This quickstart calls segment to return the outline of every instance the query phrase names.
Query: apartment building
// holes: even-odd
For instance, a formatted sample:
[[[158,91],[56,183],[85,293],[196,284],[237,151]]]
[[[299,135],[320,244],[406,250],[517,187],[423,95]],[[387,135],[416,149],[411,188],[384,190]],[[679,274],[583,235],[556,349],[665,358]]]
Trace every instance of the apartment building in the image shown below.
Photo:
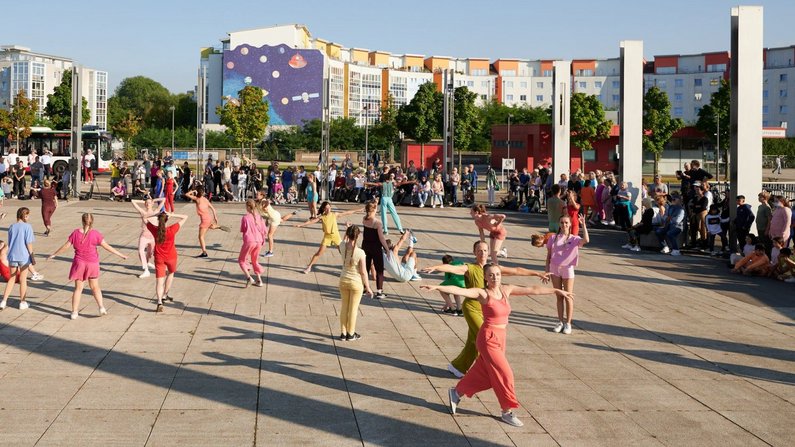
[[[63,73],[67,70],[71,70],[75,63],[72,59],[34,52],[28,48],[16,45],[8,45],[0,47],[0,107],[7,110],[11,108],[14,98],[20,90],[25,91],[27,97],[38,103],[38,116],[42,118],[47,102],[47,95],[52,94],[57,86],[61,83]],[[108,72],[81,66],[82,86],[82,96],[87,100],[90,113],[90,121],[86,124],[96,126],[100,129],[107,129]]]

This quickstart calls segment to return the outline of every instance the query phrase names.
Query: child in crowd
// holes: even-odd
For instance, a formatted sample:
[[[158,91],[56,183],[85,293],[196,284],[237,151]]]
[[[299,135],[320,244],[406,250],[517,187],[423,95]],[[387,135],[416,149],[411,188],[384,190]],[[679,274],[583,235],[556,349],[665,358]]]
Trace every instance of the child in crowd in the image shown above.
[[[755,235],[751,234],[746,235],[745,242],[742,252],[742,254],[733,253],[730,257],[730,266],[734,266],[739,260],[752,254],[754,250],[757,243],[757,239]]]
[[[443,313],[462,316],[463,312],[461,308],[461,304],[462,300],[461,296],[456,295],[452,295],[448,293],[440,292],[441,295],[445,302],[445,306],[441,309]],[[445,273],[444,281],[439,285],[446,286],[455,286],[465,288],[464,277],[465,276],[451,273]],[[455,259],[450,255],[444,255],[442,258],[442,263],[452,265],[464,265],[463,262]],[[455,305],[453,305],[453,300],[455,300]]]
[[[765,248],[764,244],[759,243],[755,245],[753,253],[743,258],[737,262],[732,270],[735,273],[741,273],[746,276],[755,275],[763,275],[767,274],[769,266],[769,259],[765,253]]]
[[[771,267],[777,263],[780,252],[781,249],[785,247],[785,241],[781,236],[777,236],[772,239],[772,244],[770,260]]]
[[[285,203],[284,192],[284,188],[281,182],[281,178],[277,177],[276,182],[273,186],[273,197],[272,199],[274,203],[280,205]]]
[[[295,186],[291,186],[287,194],[286,203],[293,204],[297,203],[298,195],[297,191]]]
[[[779,253],[776,263],[771,270],[770,276],[784,282],[791,283],[795,283],[795,255],[794,257],[790,248],[782,248]]]
[[[716,237],[720,237],[722,245],[722,251],[727,251],[729,247],[726,234],[722,227],[722,220],[720,208],[714,204],[710,206],[710,208],[705,220],[708,233],[708,248],[713,257],[721,253],[715,250],[715,243]]]

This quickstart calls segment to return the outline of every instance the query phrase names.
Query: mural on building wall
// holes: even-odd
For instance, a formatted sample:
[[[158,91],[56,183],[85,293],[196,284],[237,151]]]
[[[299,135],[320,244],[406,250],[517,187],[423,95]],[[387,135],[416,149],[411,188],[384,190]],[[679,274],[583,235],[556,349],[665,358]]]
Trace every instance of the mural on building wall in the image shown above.
[[[322,115],[322,98],[324,58],[321,52],[317,50],[294,49],[285,45],[254,47],[247,45],[241,45],[232,50],[224,50],[223,83],[223,97],[237,97],[237,93],[248,84],[263,88],[264,98],[269,104],[270,125],[301,125],[304,120],[320,119]]]

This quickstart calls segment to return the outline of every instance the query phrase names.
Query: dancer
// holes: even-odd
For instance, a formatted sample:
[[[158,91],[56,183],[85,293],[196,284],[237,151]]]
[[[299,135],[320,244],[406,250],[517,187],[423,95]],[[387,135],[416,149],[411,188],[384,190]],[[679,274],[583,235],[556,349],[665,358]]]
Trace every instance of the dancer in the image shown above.
[[[467,339],[463,348],[457,357],[448,364],[448,371],[460,379],[464,374],[471,367],[477,356],[476,340],[480,329],[483,323],[483,314],[480,303],[475,299],[465,298],[462,307],[464,317],[468,327]],[[489,256],[489,245],[483,241],[478,241],[473,244],[473,253],[476,257],[475,262],[462,265],[441,264],[423,269],[423,273],[443,272],[464,275],[464,281],[467,288],[477,288],[481,289],[485,287],[483,267],[487,264]],[[549,282],[549,274],[536,272],[523,268],[512,268],[499,266],[500,271],[503,276],[536,276],[544,283]]]
[[[242,235],[243,243],[239,254],[238,261],[241,269],[247,278],[245,288],[252,284],[258,287],[263,287],[261,275],[263,269],[258,260],[259,254],[265,239],[268,229],[262,217],[257,210],[257,202],[253,199],[246,200],[246,213],[241,220],[240,229]],[[252,277],[250,273],[252,269],[256,277],[256,282]]]
[[[386,271],[395,279],[400,282],[417,281],[422,279],[417,272],[417,256],[414,247],[417,241],[412,232],[409,230],[403,233],[397,244],[393,244],[391,240],[386,239],[388,249],[383,251],[384,266]],[[406,241],[409,241],[408,248],[401,258],[399,254],[399,250]]]
[[[138,243],[138,250],[143,272],[137,277],[145,278],[150,276],[150,268],[156,268],[152,263],[152,259],[155,245],[155,241],[154,237],[147,227],[148,219],[156,215],[163,205],[165,198],[152,199],[150,198],[145,200],[132,200],[132,204],[141,217],[141,232]]]
[[[511,308],[509,300],[511,296],[555,294],[559,299],[571,299],[573,294],[559,289],[539,286],[524,287],[502,284],[500,267],[491,264],[484,267],[486,287],[481,289],[466,289],[453,286],[421,286],[422,289],[462,295],[469,299],[476,299],[482,307],[484,318],[483,326],[478,333],[476,345],[479,355],[474,364],[455,387],[449,389],[450,407],[452,414],[456,414],[457,407],[462,396],[471,397],[477,393],[490,389],[494,390],[502,411],[501,420],[512,426],[520,426],[524,425],[511,411],[520,406],[514,391],[514,376],[506,357],[507,326]]]
[[[208,257],[206,247],[205,236],[208,230],[213,229],[219,229],[226,232],[230,231],[230,227],[218,225],[217,214],[214,207],[206,197],[204,197],[205,191],[202,185],[198,185],[194,191],[187,192],[185,196],[194,202],[196,207],[196,212],[200,219],[198,238],[200,244],[201,252],[197,257],[203,258]]]
[[[340,320],[341,335],[339,340],[352,341],[360,339],[361,335],[356,332],[356,323],[360,301],[365,290],[372,298],[373,294],[370,286],[365,265],[365,254],[362,249],[355,246],[360,232],[356,225],[347,226],[344,242],[339,248],[342,259],[342,271],[338,285],[341,297]]]
[[[172,285],[178,259],[175,244],[175,239],[176,235],[188,217],[187,215],[160,213],[155,216],[151,217],[147,223],[147,227],[155,239],[154,255],[155,263],[157,304],[156,312],[164,312],[163,299],[174,301],[168,294]],[[168,226],[166,224],[171,217],[180,221]]]
[[[266,257],[273,257],[274,238],[276,231],[281,223],[288,220],[298,214],[298,210],[293,211],[290,215],[284,216],[272,207],[271,200],[267,198],[267,190],[261,188],[257,193],[257,199],[259,203],[258,209],[260,214],[266,221],[268,228],[267,238],[268,246],[268,251],[263,255]]]
[[[101,233],[93,228],[94,218],[91,213],[83,213],[82,218],[82,229],[75,229],[64,244],[47,258],[51,260],[71,245],[74,247],[75,253],[69,274],[69,280],[74,282],[75,286],[72,296],[71,317],[72,321],[78,318],[81,297],[85,282],[87,281],[98,307],[99,316],[106,315],[107,311],[103,304],[103,298],[98,279],[100,272],[98,246],[121,258],[126,260],[127,256],[121,253],[107,243]]]
[[[30,308],[26,300],[28,271],[30,266],[36,264],[33,248],[33,243],[35,239],[32,227],[28,222],[30,211],[27,207],[22,207],[17,210],[17,222],[11,225],[8,230],[8,253],[7,257],[10,268],[10,276],[6,285],[2,301],[0,303],[0,310],[6,309],[7,304],[7,300],[18,278],[20,285],[20,296],[19,309],[24,310]]]
[[[50,235],[52,224],[52,217],[58,206],[57,193],[51,181],[48,179],[44,181],[44,186],[39,193],[41,201],[41,214],[46,230],[44,234],[46,236]]]
[[[462,296],[458,295],[452,295],[441,291],[440,293],[446,305],[442,308],[442,312],[453,315],[462,316],[463,312],[461,309]],[[444,281],[438,285],[443,286],[455,286],[465,288],[465,284],[464,275],[459,275],[445,272]],[[464,265],[464,262],[454,259],[451,255],[447,254],[442,257],[442,264],[459,265]]]
[[[506,217],[504,214],[489,214],[484,205],[478,204],[471,207],[470,214],[479,232],[481,241],[485,241],[485,231],[489,231],[490,243],[490,255],[493,263],[498,264],[498,256],[507,257],[507,249],[501,247],[507,236],[507,228],[502,224]]]
[[[548,254],[546,260],[546,271],[551,275],[553,287],[573,293],[574,281],[574,268],[578,265],[579,249],[589,242],[589,237],[584,217],[580,214],[579,221],[583,231],[583,237],[573,234],[570,216],[564,216],[559,219],[559,231],[547,243]],[[572,333],[571,325],[574,307],[573,297],[563,298],[558,295],[557,304],[557,311],[559,321],[552,330],[557,333],[562,332],[567,335]],[[564,318],[564,304],[566,313]]]
[[[408,184],[416,184],[416,181],[411,181],[395,182],[395,174],[389,174],[388,178],[381,182],[367,182],[365,186],[376,186],[381,188],[380,207],[380,215],[383,226],[383,233],[388,235],[388,226],[386,218],[387,212],[389,213],[398,231],[403,235],[404,231],[401,222],[394,205],[392,198],[395,188]]]
[[[363,208],[346,211],[347,212],[338,213],[331,211],[331,206],[328,201],[324,201],[321,205],[319,211],[320,216],[312,218],[305,222],[295,226],[298,228],[304,227],[313,223],[320,221],[322,222],[323,238],[317,251],[312,257],[307,267],[305,268],[304,273],[308,274],[317,260],[325,251],[326,247],[335,246],[339,246],[341,242],[337,221],[337,217],[342,217],[356,213],[361,212]]]
[[[376,216],[377,204],[372,200],[367,202],[364,208],[365,212],[363,219],[363,238],[361,247],[366,256],[366,271],[370,272],[373,267],[375,269],[376,291],[374,298],[378,299],[382,299],[387,296],[383,293],[384,271],[384,264],[382,250],[390,250],[383,233],[381,221]]]
[[[317,217],[317,205],[318,201],[317,184],[313,173],[307,174],[306,197],[310,213],[310,219],[313,219]]]

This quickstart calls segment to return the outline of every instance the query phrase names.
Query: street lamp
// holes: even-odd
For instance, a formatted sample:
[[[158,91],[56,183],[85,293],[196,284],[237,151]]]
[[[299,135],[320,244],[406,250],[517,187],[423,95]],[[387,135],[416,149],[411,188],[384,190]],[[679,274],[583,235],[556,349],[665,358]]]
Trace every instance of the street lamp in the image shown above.
[[[368,121],[370,105],[368,104],[362,108],[365,118],[365,166],[369,166],[369,125]]]
[[[174,128],[175,120],[175,106],[171,105],[173,106],[168,107],[172,114],[172,140],[171,145],[172,157],[175,147],[175,126]]]
[[[511,143],[510,136],[510,130],[512,114],[508,114],[507,123],[507,159],[511,160],[510,159],[510,147]]]

